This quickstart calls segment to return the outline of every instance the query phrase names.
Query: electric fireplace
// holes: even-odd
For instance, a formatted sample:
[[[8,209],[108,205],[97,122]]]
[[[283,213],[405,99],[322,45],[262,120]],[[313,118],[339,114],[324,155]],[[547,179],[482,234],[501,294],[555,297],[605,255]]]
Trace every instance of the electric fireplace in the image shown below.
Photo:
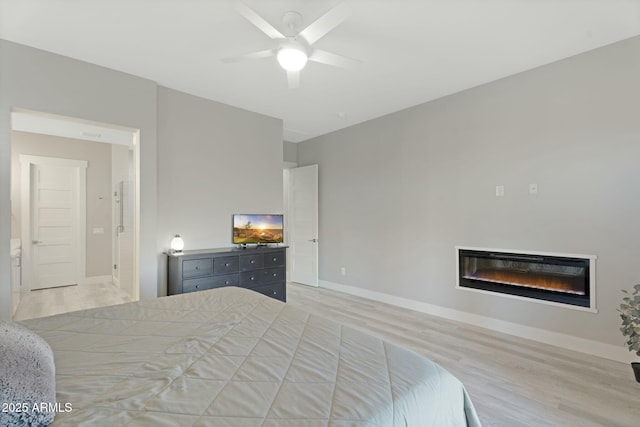
[[[571,255],[491,250],[457,247],[458,284],[459,288],[466,288],[579,307],[595,309],[594,298],[595,256]]]

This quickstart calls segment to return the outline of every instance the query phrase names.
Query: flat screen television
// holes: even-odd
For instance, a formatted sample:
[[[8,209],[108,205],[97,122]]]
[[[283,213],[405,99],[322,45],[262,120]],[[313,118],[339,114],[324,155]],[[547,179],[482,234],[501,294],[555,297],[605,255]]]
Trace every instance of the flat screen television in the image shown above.
[[[278,243],[283,243],[284,231],[284,222],[282,214],[233,214],[233,244],[245,245],[248,244],[256,244],[260,245]]]

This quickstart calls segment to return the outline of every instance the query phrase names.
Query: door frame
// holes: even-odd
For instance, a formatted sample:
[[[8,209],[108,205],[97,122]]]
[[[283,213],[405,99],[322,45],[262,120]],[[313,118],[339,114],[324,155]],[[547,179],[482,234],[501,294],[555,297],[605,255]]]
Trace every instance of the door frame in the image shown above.
[[[33,195],[31,189],[32,165],[51,165],[72,167],[76,169],[76,199],[74,203],[76,204],[77,214],[75,227],[77,231],[76,242],[76,250],[77,268],[76,275],[78,280],[84,279],[86,275],[86,175],[87,161],[50,157],[20,154],[19,159],[21,167],[21,204],[22,266],[22,284],[28,284],[27,289],[31,291],[33,283],[32,271],[33,261],[31,253],[32,227],[31,208]]]

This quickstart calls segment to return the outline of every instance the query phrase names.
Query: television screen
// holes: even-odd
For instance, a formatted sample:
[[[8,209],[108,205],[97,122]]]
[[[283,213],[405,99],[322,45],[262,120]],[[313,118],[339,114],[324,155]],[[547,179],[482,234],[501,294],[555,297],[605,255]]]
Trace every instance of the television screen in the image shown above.
[[[283,215],[279,214],[233,214],[233,244],[255,244],[282,243],[284,231],[283,226]]]

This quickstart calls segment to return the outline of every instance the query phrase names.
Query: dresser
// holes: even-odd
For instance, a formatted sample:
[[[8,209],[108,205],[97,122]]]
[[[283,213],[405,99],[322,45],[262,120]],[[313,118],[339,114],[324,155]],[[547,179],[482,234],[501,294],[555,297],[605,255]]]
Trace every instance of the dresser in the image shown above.
[[[237,286],[253,290],[276,299],[286,302],[286,246],[280,247],[232,248],[209,249],[185,251],[179,254],[168,254],[168,295],[172,295],[227,286]]]

